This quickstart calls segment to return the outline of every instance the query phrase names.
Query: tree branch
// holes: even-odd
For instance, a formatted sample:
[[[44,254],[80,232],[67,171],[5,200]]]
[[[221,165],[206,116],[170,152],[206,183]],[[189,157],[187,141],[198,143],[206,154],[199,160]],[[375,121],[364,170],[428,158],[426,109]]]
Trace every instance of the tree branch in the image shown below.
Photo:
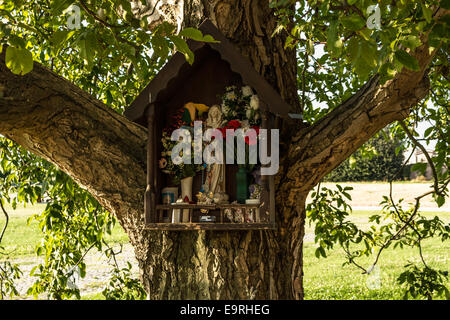
[[[439,187],[439,183],[437,171],[431,158],[428,152],[424,146],[415,138],[409,129],[403,121],[399,121],[399,123],[407,135],[408,137],[413,143],[416,146],[423,152],[432,171],[433,177],[433,183],[436,194],[440,195]]]
[[[384,84],[380,84],[378,76],[373,77],[353,96],[320,120],[314,125],[300,132],[293,137],[291,145],[282,162],[283,166],[278,182],[280,189],[288,192],[287,205],[295,206],[298,193],[308,191],[330,172],[380,130],[390,123],[406,118],[409,114],[410,108],[414,106],[425,97],[429,90],[428,67],[437,50],[430,52],[426,36],[423,36],[423,45],[411,53],[419,62],[420,70],[415,72],[405,68],[392,79]],[[442,10],[437,14],[437,18],[447,10]]]
[[[0,101],[0,134],[14,141],[35,154],[51,162],[68,174],[80,185],[87,189],[105,208],[116,214],[119,220],[129,213],[134,212],[135,223],[139,223],[140,219],[137,214],[143,207],[142,197],[145,185],[145,157],[146,129],[128,120],[69,82],[35,62],[33,71],[24,76],[18,76],[11,73],[5,64],[5,49],[0,56],[0,85],[3,89]]]
[[[0,206],[5,217],[5,220],[6,218],[5,224],[0,235],[0,245],[2,241],[7,228],[9,223],[9,216],[3,205],[3,203],[1,199],[0,200]]]

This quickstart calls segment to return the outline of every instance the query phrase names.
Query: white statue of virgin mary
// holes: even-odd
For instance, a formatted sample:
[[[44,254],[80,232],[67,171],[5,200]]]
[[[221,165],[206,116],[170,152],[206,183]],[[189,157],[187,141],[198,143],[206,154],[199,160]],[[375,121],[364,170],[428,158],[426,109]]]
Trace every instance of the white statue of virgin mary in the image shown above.
[[[205,191],[209,194],[213,195],[213,199],[215,203],[222,203],[227,202],[229,198],[226,192],[225,183],[226,171],[225,162],[223,158],[222,164],[218,163],[210,164],[208,165],[207,174],[207,178],[205,184]],[[206,124],[208,128],[217,129],[222,127],[223,122],[223,118],[220,106],[214,104],[209,110],[208,114],[208,118]],[[222,157],[224,156],[222,151]]]

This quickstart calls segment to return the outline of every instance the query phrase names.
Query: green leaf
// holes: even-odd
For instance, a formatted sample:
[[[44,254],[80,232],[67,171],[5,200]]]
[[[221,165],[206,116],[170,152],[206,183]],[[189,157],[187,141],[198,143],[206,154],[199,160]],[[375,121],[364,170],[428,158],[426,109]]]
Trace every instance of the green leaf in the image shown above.
[[[64,42],[70,38],[74,33],[74,31],[60,30],[58,30],[52,35],[51,40],[50,40],[54,48],[53,52],[54,51],[57,55],[58,54]]]
[[[350,30],[352,31],[356,31],[361,29],[365,26],[366,22],[358,15],[354,14],[355,15],[350,15],[352,16],[342,18],[340,21],[345,28]]]
[[[338,21],[336,20],[330,23],[327,34],[327,46],[329,51],[332,52],[335,50],[337,41],[338,41]]]
[[[367,64],[370,69],[376,68],[377,64],[378,55],[377,52],[377,47],[369,42],[368,41],[364,41],[360,44],[361,46],[361,54],[360,52],[361,57]]]
[[[422,1],[421,3],[422,11],[426,21],[429,23],[431,23],[432,19],[432,11],[429,7],[428,9]]]
[[[175,36],[169,36],[170,40],[175,44],[177,51],[178,51],[184,54],[186,59],[188,62],[188,63],[192,65],[194,61],[194,55],[192,51],[190,49],[185,40],[184,41],[181,37]]]
[[[430,127],[426,129],[424,133],[424,136],[425,138],[429,136],[435,129],[434,127]]]
[[[32,71],[33,67],[33,57],[30,51],[26,50],[28,49],[17,48],[9,46],[6,50],[5,61],[8,68],[15,74],[20,75],[24,75]]]
[[[98,45],[95,35],[92,33],[89,33],[85,34],[84,39],[78,41],[78,45],[80,50],[80,54],[88,68],[88,69],[92,69],[93,65],[93,63],[96,51],[97,51]]]
[[[363,37],[366,41],[372,41],[371,35],[373,31],[374,30],[368,29],[367,28],[365,29],[359,30],[357,33]]]
[[[56,16],[60,15],[63,11],[69,7],[74,1],[72,0],[54,0],[53,2],[52,0],[51,6],[52,14],[54,14]]]
[[[220,41],[213,40],[215,39],[210,35],[203,36],[202,32],[200,30],[190,27],[187,28],[183,29],[179,34],[180,37],[183,37],[195,40],[195,41],[206,42],[212,42],[216,43]]]
[[[357,38],[355,37],[353,37],[348,41],[347,50],[349,57],[349,62],[353,62],[358,58],[360,53],[359,46],[359,42]]]
[[[381,84],[382,82],[383,84],[387,81],[392,79],[395,77],[396,71],[394,67],[391,63],[387,62],[382,65],[379,70]]]
[[[445,203],[445,198],[443,196],[439,195],[438,197],[437,195],[436,202],[438,205],[438,207],[442,207]]]
[[[418,171],[422,173],[423,174],[425,174],[425,172],[427,168],[427,163],[417,163],[412,166],[411,171]]]
[[[203,35],[201,31],[197,29],[190,27],[183,29],[179,34],[179,36],[181,36],[192,39],[198,41],[202,41],[203,37]]]
[[[450,291],[446,288],[444,288],[444,289],[446,300],[450,300]]]
[[[418,47],[422,44],[419,38],[420,37],[414,36],[409,36],[407,39],[403,40],[402,39],[402,44],[406,47],[412,50],[416,49]]]
[[[203,42],[215,43],[219,43],[221,42],[216,40],[210,35],[205,35],[203,38]]]
[[[363,80],[367,78],[372,70],[377,66],[377,60],[378,58],[377,49],[375,45],[368,41],[358,41],[358,45],[357,54],[355,54],[356,50],[356,43],[352,44],[352,51],[351,55],[356,55],[354,63],[355,71],[361,78]]]
[[[397,61],[407,68],[414,71],[419,71],[420,67],[416,58],[413,57],[408,53],[404,50],[399,50],[395,52],[395,57]]]

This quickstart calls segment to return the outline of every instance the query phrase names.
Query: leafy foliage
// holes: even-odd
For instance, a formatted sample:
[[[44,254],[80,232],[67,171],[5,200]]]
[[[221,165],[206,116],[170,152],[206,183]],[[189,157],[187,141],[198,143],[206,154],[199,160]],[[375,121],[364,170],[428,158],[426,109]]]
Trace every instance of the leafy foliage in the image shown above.
[[[17,264],[12,264],[10,261],[7,260],[0,262],[0,300],[3,300],[6,296],[12,297],[18,295],[18,292],[15,286],[15,280],[20,279],[22,273],[19,268]],[[4,255],[4,248],[0,246],[0,255]]]
[[[448,55],[450,18],[449,13],[436,20],[434,15],[440,7],[448,8],[448,1],[379,1],[363,0],[341,1],[327,0],[321,1],[313,0],[301,2],[287,0],[271,1],[272,7],[276,9],[279,17],[279,24],[274,33],[283,33],[287,36],[286,47],[296,48],[298,57],[298,86],[304,118],[308,123],[314,123],[350,97],[372,76],[378,75],[382,84],[391,79],[402,69],[419,70],[419,63],[410,53],[423,44],[423,33],[428,33],[428,43],[430,50],[437,49],[437,54],[429,67],[431,88],[430,93],[413,111],[406,124],[400,122],[391,126],[382,134],[395,141],[403,141],[403,149],[418,148],[424,142],[436,141],[435,156],[430,158],[430,166],[434,169],[433,194],[439,207],[443,205],[447,192],[449,159],[449,111],[448,107],[449,91],[448,73],[450,60]],[[409,210],[403,211],[388,198],[384,201],[397,209],[385,210],[384,216],[374,216],[371,221],[375,224],[368,233],[357,229],[355,225],[345,220],[347,209],[343,203],[345,197],[340,190],[336,192],[327,189],[313,193],[314,202],[308,208],[308,214],[316,226],[317,257],[325,257],[327,250],[338,244],[344,249],[348,262],[368,273],[371,269],[360,266],[356,261],[358,257],[371,255],[394,242],[396,246],[420,246],[420,241],[426,236],[417,232],[436,235],[442,226],[442,222],[422,220],[417,212],[422,195],[417,196],[419,200]],[[334,179],[337,172],[351,180],[350,170],[365,166],[356,160],[370,155],[377,160],[376,149],[367,144],[328,178]],[[416,288],[415,294],[428,297],[434,293],[441,294],[439,273],[426,268],[419,269],[422,276],[435,283],[427,288],[425,282],[413,284],[419,286],[424,285],[423,291]],[[399,179],[401,170],[381,171],[377,174],[379,179]],[[380,13],[380,25],[374,28],[367,22],[375,16],[369,6],[376,6]],[[423,138],[415,130],[417,123],[424,121],[430,123]],[[420,226],[427,226],[419,231],[412,222],[421,221]],[[365,180],[372,176],[363,168]],[[391,239],[400,230],[399,238]],[[399,169],[400,164],[395,161],[395,168]],[[416,280],[420,278],[416,269]]]
[[[390,135],[388,131],[384,130],[369,141],[349,158],[327,176],[324,180],[329,181],[386,181],[395,175],[402,167],[404,159],[402,143]]]
[[[405,289],[404,299],[409,295],[414,298],[423,297],[430,299],[436,297],[443,296],[448,299],[448,289],[445,284],[449,273],[432,269],[425,261],[421,247],[421,241],[433,237],[439,238],[443,241],[448,241],[450,234],[450,224],[445,224],[438,216],[428,219],[418,213],[418,203],[406,211],[401,207],[402,199],[398,204],[394,204],[390,198],[385,197],[381,204],[385,206],[382,214],[370,216],[369,221],[373,225],[367,230],[361,230],[352,222],[346,219],[352,210],[345,201],[352,199],[348,193],[352,188],[336,185],[338,189],[336,191],[323,187],[312,193],[313,200],[307,207],[307,213],[310,223],[315,223],[315,241],[318,245],[316,252],[316,258],[327,257],[326,251],[332,249],[337,245],[343,249],[346,259],[343,265],[352,264],[365,274],[369,275],[378,262],[382,251],[391,246],[399,249],[405,247],[418,247],[423,267],[419,267],[412,263],[408,264],[405,271],[398,276],[398,281]],[[374,263],[368,267],[364,267],[357,261],[364,256],[369,257],[374,256]]]
[[[138,280],[130,277],[130,272],[132,267],[130,263],[128,263],[128,266],[122,269],[116,268],[113,271],[113,275],[110,280],[107,286],[102,293],[104,297],[108,300],[144,300],[146,296],[146,293],[141,284]]]
[[[434,294],[441,295],[445,295],[446,299],[450,301],[450,293],[444,284],[446,279],[448,278],[448,272],[434,270],[427,267],[420,268],[413,264],[409,264],[405,267],[409,268],[401,274],[398,279],[399,283],[404,285],[406,289],[404,298],[407,299],[409,294],[413,298],[420,296],[427,297],[430,301]]]
[[[305,121],[314,123],[350,97],[373,75],[378,74],[384,83],[404,68],[416,70],[420,67],[410,52],[423,44],[423,33],[429,33],[429,45],[439,51],[430,66],[431,94],[415,108],[404,128],[398,123],[389,128],[389,136],[403,142],[407,135],[405,128],[411,130],[413,137],[420,139],[413,128],[418,121],[428,121],[431,127],[425,133],[425,141],[436,140],[436,156],[431,159],[436,172],[434,194],[436,201],[442,206],[447,191],[449,159],[449,85],[448,81],[449,59],[448,37],[450,20],[448,14],[436,21],[433,17],[438,5],[449,9],[448,1],[422,0],[347,0],[311,0],[305,1],[279,0],[270,2],[278,16],[279,24],[273,33],[286,35],[286,46],[298,49],[298,87]],[[175,48],[183,53],[192,64],[193,55],[186,44],[186,38],[210,42],[215,40],[190,27],[177,34],[175,26],[164,22],[150,31],[146,17],[136,20],[129,1],[117,0],[100,1],[42,0],[0,0],[0,45],[8,45],[5,52],[7,65],[14,73],[25,74],[32,69],[32,61],[38,61],[99,99],[118,112],[122,111],[154,76]],[[0,137],[0,198],[15,207],[20,203],[33,203],[42,198],[50,199],[45,211],[35,217],[43,232],[43,241],[35,251],[45,259],[33,272],[39,278],[29,291],[33,295],[47,293],[50,297],[60,299],[80,296],[77,288],[70,285],[75,269],[82,277],[87,270],[82,257],[93,248],[110,256],[115,255],[104,239],[116,220],[100,207],[96,200],[67,176],[49,163],[30,154],[6,138]],[[417,204],[405,211],[386,197],[384,214],[372,217],[373,227],[364,232],[346,220],[350,209],[345,203],[349,190],[341,188],[336,191],[320,190],[313,195],[314,201],[308,208],[309,216],[316,224],[317,257],[326,257],[326,250],[338,244],[343,248],[348,262],[368,271],[356,262],[360,256],[378,255],[387,246],[419,246],[422,239],[433,236],[448,240],[449,228],[438,219],[426,219],[417,213]],[[426,267],[409,266],[400,281],[410,293],[427,297],[448,293],[441,285],[444,274]],[[121,269],[114,265],[111,281],[103,294],[107,298],[141,298],[145,295],[138,282],[130,277],[129,268]],[[15,293],[12,280],[20,275],[20,271],[6,263],[0,274],[2,295]],[[380,10],[380,28],[368,28],[367,20],[374,14],[366,9],[375,4]],[[80,28],[70,29],[71,10],[67,11],[71,4],[80,5]]]

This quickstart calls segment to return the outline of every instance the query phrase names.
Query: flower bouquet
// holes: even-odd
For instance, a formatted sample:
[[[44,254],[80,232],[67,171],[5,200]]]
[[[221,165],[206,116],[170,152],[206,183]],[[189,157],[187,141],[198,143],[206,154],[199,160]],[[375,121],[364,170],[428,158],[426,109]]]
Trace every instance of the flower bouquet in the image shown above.
[[[251,156],[257,156],[251,152],[256,152],[257,148],[252,147],[257,144],[261,121],[259,102],[259,98],[249,86],[239,88],[232,86],[226,88],[226,91],[222,98],[221,110],[225,121],[225,125],[221,129],[223,137],[226,137],[226,133],[227,129],[234,129],[232,130],[243,129],[239,132],[244,136],[245,142],[245,157],[244,163],[238,161],[238,149],[236,145],[234,147],[234,156],[238,163],[239,169],[236,174],[237,194],[237,201],[244,204],[248,196],[248,173],[252,172],[257,163],[250,163]],[[253,132],[248,132],[249,129],[253,129]]]
[[[260,126],[261,120],[259,104],[259,99],[257,95],[253,93],[252,89],[248,86],[243,87],[240,89],[235,86],[226,87],[226,91],[222,98],[222,103],[221,107],[224,118],[227,121],[237,120],[244,121],[248,121],[249,126]]]
[[[171,136],[174,130],[181,128],[187,129],[192,135],[194,128],[190,126],[192,119],[185,120],[186,116],[186,108],[182,108],[179,113],[174,116],[171,125],[163,130],[161,141],[162,145],[161,159],[159,161],[159,167],[162,171],[162,172],[172,176],[172,183],[179,186],[181,180],[188,177],[193,177],[202,170],[202,165],[198,165],[194,164],[194,155],[190,150],[194,149],[194,150],[198,149],[193,139],[191,139],[191,147],[187,156],[191,158],[191,163],[189,164],[184,163],[178,164],[173,163],[172,158],[172,151],[179,141],[172,141]],[[183,157],[182,150],[178,156]]]

